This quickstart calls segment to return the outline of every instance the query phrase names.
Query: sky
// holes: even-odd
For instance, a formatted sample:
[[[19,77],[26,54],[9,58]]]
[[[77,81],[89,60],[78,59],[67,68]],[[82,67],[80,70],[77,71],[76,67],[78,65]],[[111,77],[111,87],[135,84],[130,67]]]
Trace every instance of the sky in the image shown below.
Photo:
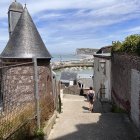
[[[123,41],[126,36],[133,34],[140,34],[140,0],[41,0],[37,1],[33,0],[16,0],[24,5],[26,2],[27,8],[32,17],[45,44],[50,53],[55,54],[71,53],[75,53],[76,48],[100,48],[112,44],[112,41],[116,41],[118,40]],[[8,29],[8,16],[7,14],[9,5],[15,0],[0,0],[0,52],[2,52],[7,43],[9,38]]]

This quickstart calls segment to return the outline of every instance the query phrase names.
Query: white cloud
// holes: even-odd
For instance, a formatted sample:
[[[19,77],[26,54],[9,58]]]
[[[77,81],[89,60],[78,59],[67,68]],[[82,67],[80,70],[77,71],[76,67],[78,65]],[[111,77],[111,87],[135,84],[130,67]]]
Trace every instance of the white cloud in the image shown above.
[[[140,26],[138,26],[134,27],[123,31],[131,34],[140,34]]]
[[[64,22],[55,26],[59,27],[57,28],[61,28],[63,29],[76,31],[77,30],[82,30],[92,28],[92,29],[96,29],[97,27],[99,28],[103,26],[107,26],[111,25],[125,21],[133,19],[138,17],[140,14],[135,14],[131,15],[132,14],[118,17],[113,16],[115,17],[111,18],[109,17],[111,16],[99,18],[95,17],[91,17],[87,16],[87,21],[85,16],[85,18],[73,19],[70,23],[70,20]]]
[[[65,53],[75,52],[76,48],[99,48],[106,45],[111,45],[104,41],[105,38],[101,38],[99,39],[95,38],[97,39],[93,39],[77,40],[66,40],[63,42],[52,44],[50,44],[47,46],[50,51],[53,52],[55,51],[53,50],[57,50],[57,53]],[[61,45],[61,50],[60,48]],[[70,52],[69,51],[70,49]]]
[[[77,30],[89,28],[94,28],[102,26],[106,26],[118,23],[125,21],[130,20],[137,18],[139,18],[140,14],[140,8],[139,10],[140,4],[140,2],[137,0],[132,0],[134,1],[128,0],[110,0],[106,1],[104,0],[96,1],[98,0],[93,1],[89,0],[91,1],[86,0],[87,3],[85,5],[85,1],[83,2],[80,3],[82,3],[82,7],[81,10],[77,10],[71,17],[64,13],[56,13],[56,11],[53,12],[55,13],[43,13],[45,14],[41,16],[37,16],[39,17],[37,21],[46,19],[48,20],[58,18],[64,18],[65,21],[60,24],[56,25],[57,26],[60,28],[71,30]],[[59,6],[63,9],[64,8],[63,6],[69,5],[69,8],[76,7],[78,8],[80,6],[75,5],[71,5],[70,3],[74,3],[74,1],[72,0],[67,2],[67,4],[66,4],[66,0],[62,0],[61,2],[63,3],[62,5],[58,4],[60,2],[57,0],[57,6]],[[93,7],[92,9],[89,9],[89,11],[86,9],[84,8],[90,8]],[[76,0],[75,2],[79,2],[81,1],[80,0]],[[55,1],[56,0],[52,0],[51,3]],[[51,9],[51,5],[49,8]],[[94,6],[95,7],[97,8],[94,9]],[[54,8],[56,8],[55,5]],[[89,4],[90,2],[90,6]]]
[[[0,29],[0,40],[2,40],[6,41],[8,38],[8,29],[4,28]]]
[[[118,16],[122,15],[129,14],[134,14],[132,13],[138,11],[140,13],[139,7],[140,5],[138,5],[133,1],[129,1],[129,4],[125,2],[117,3],[114,5],[107,7],[102,8],[92,12],[92,13],[90,14],[95,15],[99,17],[108,16],[113,16],[120,15]]]
[[[56,10],[60,9],[58,10],[67,9],[87,9],[98,8],[103,7],[107,5],[110,5],[116,2],[118,0],[107,0],[109,1],[103,0],[93,0],[95,1],[89,0],[62,0],[42,0],[39,2],[34,2],[34,0],[31,0],[28,4],[30,10],[31,8],[32,13],[34,13],[45,10]]]
[[[54,10],[71,9],[102,9],[106,9],[106,12],[111,10],[111,12],[116,12],[116,11],[120,12],[123,10],[125,10],[125,7],[128,7],[127,10],[130,11],[136,6],[139,7],[140,3],[139,0],[105,0],[41,0],[37,2],[36,0],[36,2],[33,0],[29,0],[31,1],[26,1],[27,2],[27,6],[31,13],[34,14],[35,14],[42,11],[47,10]],[[6,16],[7,11],[8,7],[9,6],[11,1],[7,0],[3,1],[0,1],[1,8],[1,12],[5,14],[1,14],[0,16]],[[19,1],[23,4],[25,3],[25,0],[21,0]],[[108,7],[112,7],[112,9],[108,9]],[[121,9],[122,10],[120,11],[117,11]],[[132,8],[129,8],[130,7]],[[100,15],[100,12],[99,13]]]
[[[3,50],[6,45],[7,42],[9,37],[8,33],[8,29],[7,28],[3,28],[1,29],[0,27],[0,52]]]

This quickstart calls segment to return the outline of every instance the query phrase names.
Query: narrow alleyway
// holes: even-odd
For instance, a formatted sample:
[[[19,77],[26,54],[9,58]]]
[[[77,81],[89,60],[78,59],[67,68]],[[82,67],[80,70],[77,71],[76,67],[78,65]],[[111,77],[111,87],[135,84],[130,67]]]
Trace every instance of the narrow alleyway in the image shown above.
[[[134,133],[132,125],[127,116],[128,115],[123,114],[111,113],[90,113],[88,110],[88,103],[84,97],[83,96],[69,95],[65,95],[64,99],[63,100],[63,113],[60,114],[54,126],[48,139],[51,140],[135,140],[135,133]],[[99,103],[96,103],[95,110],[95,112],[102,112],[101,107]]]

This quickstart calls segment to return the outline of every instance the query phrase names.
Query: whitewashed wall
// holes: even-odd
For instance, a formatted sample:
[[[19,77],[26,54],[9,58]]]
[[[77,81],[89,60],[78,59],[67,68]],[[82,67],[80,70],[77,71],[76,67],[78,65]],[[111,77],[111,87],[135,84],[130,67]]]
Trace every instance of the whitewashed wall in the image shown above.
[[[94,87],[96,94],[99,92],[101,84],[102,83],[104,84],[106,89],[105,90],[105,98],[109,100],[111,100],[111,61],[106,59],[95,57],[94,60]],[[103,60],[105,60],[106,66],[105,64],[106,74],[104,74],[103,70],[100,65],[100,61]]]
[[[131,72],[131,117],[133,121],[138,128],[140,128],[140,72],[134,69],[132,69]]]

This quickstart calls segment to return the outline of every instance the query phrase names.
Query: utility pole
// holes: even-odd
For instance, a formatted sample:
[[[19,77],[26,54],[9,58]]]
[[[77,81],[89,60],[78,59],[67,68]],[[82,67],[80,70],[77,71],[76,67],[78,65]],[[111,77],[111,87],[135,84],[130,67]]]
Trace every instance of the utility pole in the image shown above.
[[[37,126],[39,130],[40,128],[40,109],[39,100],[40,100],[39,96],[38,83],[38,71],[37,62],[37,58],[33,58],[34,66],[34,88],[35,102],[36,111],[37,119]]]

